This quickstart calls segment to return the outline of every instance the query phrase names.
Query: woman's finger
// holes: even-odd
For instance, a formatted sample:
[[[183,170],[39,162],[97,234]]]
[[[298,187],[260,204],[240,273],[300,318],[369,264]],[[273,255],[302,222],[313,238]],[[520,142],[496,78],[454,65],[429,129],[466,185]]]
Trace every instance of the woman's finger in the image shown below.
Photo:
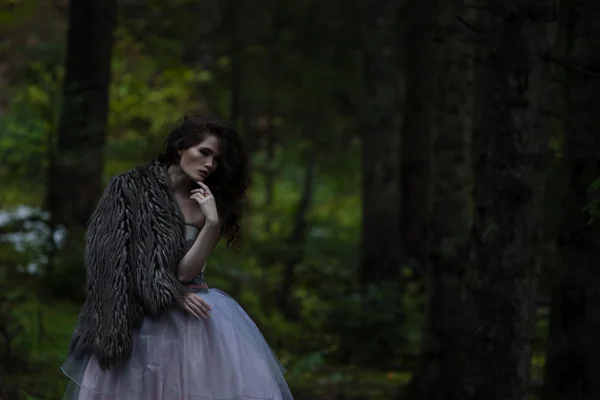
[[[184,310],[191,314],[192,315],[197,318],[200,318],[200,316],[188,305],[186,301],[184,301],[183,306]]]
[[[210,305],[203,299],[199,296],[198,295],[194,295],[193,297],[193,301],[200,307],[207,311],[205,312],[210,312],[212,309]]]
[[[195,303],[193,298],[191,295],[188,299],[189,303],[189,305],[200,317],[204,318],[204,319],[208,317],[207,312],[201,307],[196,303]]]
[[[198,299],[209,312],[212,311],[212,308],[210,304],[205,300],[199,296],[195,297]]]
[[[193,294],[189,297],[190,301],[194,302],[199,308],[208,313],[212,310],[210,306],[202,297],[197,295],[198,294]]]
[[[190,196],[191,199],[203,200],[204,199],[213,198],[211,194],[207,193],[204,194],[200,193],[195,193]]]
[[[209,306],[205,303],[203,303],[196,298],[194,301],[198,302],[196,303],[198,308],[202,309],[203,315],[205,315],[207,319],[208,318],[210,317],[210,312],[211,310]]]
[[[198,308],[194,302],[193,301],[193,294],[188,294],[185,298],[183,302],[185,302],[183,303],[195,313],[193,314],[198,314]]]
[[[210,201],[213,201],[213,198],[209,197],[191,197],[191,199],[195,200],[200,205],[202,205]]]
[[[204,195],[210,194],[210,192],[203,188],[198,188],[190,191],[192,193],[198,193]]]
[[[188,308],[192,311],[192,314],[198,318],[203,318],[203,314],[201,310],[199,310],[197,306],[192,302],[191,302],[189,298],[186,299],[186,304]]]

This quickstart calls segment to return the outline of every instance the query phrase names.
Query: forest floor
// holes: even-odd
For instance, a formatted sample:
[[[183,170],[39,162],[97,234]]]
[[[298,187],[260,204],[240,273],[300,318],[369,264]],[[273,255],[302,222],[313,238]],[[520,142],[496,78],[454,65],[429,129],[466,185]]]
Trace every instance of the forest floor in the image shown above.
[[[0,377],[4,375],[4,381],[0,386],[9,393],[0,394],[0,399],[49,400],[60,400],[67,383],[67,379],[60,370],[60,363],[64,358],[71,332],[76,320],[79,306],[71,303],[57,302],[50,304],[41,304],[37,302],[26,302],[19,311],[20,319],[19,330],[14,333],[11,345],[13,352],[10,360],[3,360],[2,365],[11,365],[9,369],[0,372]],[[353,365],[337,366],[324,364],[306,371],[298,371],[297,367],[285,375],[296,400],[390,400],[410,379],[410,371],[384,371],[367,369]],[[534,387],[539,387],[542,377],[544,362],[543,351],[536,351],[532,361],[532,377]]]
[[[295,400],[389,400],[404,385],[410,380],[410,373],[406,372],[394,371],[385,372],[369,370],[353,366],[342,367],[338,366],[325,366],[306,374],[303,378],[290,381]]]

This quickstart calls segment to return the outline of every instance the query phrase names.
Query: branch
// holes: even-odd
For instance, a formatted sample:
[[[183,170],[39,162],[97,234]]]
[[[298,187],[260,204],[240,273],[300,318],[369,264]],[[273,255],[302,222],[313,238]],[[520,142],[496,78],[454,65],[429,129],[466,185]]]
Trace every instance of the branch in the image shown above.
[[[571,4],[576,7],[580,7],[595,11],[600,11],[600,7],[596,7],[589,5],[589,4],[576,1],[570,1]]]
[[[546,57],[545,59],[549,62],[559,65],[565,68],[575,70],[581,74],[600,78],[600,73],[588,67],[568,61],[564,59],[553,57]]]
[[[499,27],[497,27],[492,30],[485,30],[477,28],[472,24],[464,19],[464,18],[460,16],[456,16],[456,19],[462,24],[470,30],[476,33],[481,34],[489,34],[497,32],[499,29]]]

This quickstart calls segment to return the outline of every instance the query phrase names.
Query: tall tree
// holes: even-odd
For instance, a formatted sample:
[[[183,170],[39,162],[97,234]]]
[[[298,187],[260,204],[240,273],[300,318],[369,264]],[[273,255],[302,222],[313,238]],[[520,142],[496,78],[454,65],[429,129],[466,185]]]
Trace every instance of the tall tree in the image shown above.
[[[229,118],[232,125],[239,131],[241,126],[240,121],[242,118],[242,93],[244,58],[244,43],[242,35],[243,28],[242,19],[242,7],[245,3],[239,0],[229,0],[228,2],[230,21],[229,37],[231,68],[230,75],[230,97]]]
[[[264,132],[264,141],[265,163],[264,173],[265,185],[265,207],[270,208],[274,205],[275,183],[277,176],[276,154],[277,136],[277,129],[275,122],[278,106],[279,108],[277,95],[279,54],[278,47],[278,35],[282,28],[280,21],[280,14],[277,3],[270,6],[269,25],[270,28],[265,37],[266,57],[266,80],[267,100],[264,112],[267,122]],[[270,217],[265,220],[265,230],[270,233],[273,222]]]
[[[393,357],[392,353],[398,346],[399,338],[385,337],[384,332],[389,330],[391,324],[402,325],[405,317],[399,298],[382,302],[381,297],[388,298],[402,292],[400,215],[401,197],[400,189],[401,153],[401,78],[401,25],[399,21],[402,0],[370,0],[361,2],[362,20],[362,51],[364,95],[362,99],[360,121],[358,125],[361,141],[362,175],[362,240],[359,278],[363,292],[363,305],[365,312],[361,316],[361,334],[379,333],[370,337],[371,343],[369,359],[363,358],[360,362]]]
[[[427,317],[421,360],[412,382],[404,393],[407,399],[528,399],[530,361],[535,312],[535,287],[537,271],[536,247],[539,239],[539,216],[543,187],[540,166],[546,145],[544,134],[537,130],[545,70],[544,57],[548,47],[546,32],[550,15],[550,5],[532,1],[482,1],[465,8],[443,34],[440,80],[438,129],[434,141],[434,190]]]
[[[57,293],[75,298],[81,295],[79,288],[84,279],[83,274],[74,272],[80,270],[83,231],[101,193],[104,162],[103,152],[105,146],[109,99],[111,53],[117,5],[115,0],[71,0],[69,4],[69,26],[67,36],[67,47],[62,102],[56,138],[51,148],[46,197],[46,208],[51,212],[51,224],[53,228],[59,225],[66,227],[68,232],[63,251],[56,255],[51,253],[47,277],[49,284]],[[61,269],[53,268],[56,264],[62,265]]]
[[[597,116],[600,111],[600,101],[598,94],[600,83],[598,72],[600,65],[600,28],[596,22],[596,15],[582,4],[574,2],[561,2],[560,17],[561,44],[556,62],[561,65],[565,100],[562,112],[565,131],[563,155],[562,206],[562,217],[560,233],[558,239],[558,253],[561,257],[559,269],[552,289],[550,325],[542,400],[574,399],[589,400],[600,398],[600,342],[600,271],[597,264],[600,259],[600,226],[596,223],[590,224],[583,208],[590,200],[587,188],[600,174],[600,142],[597,136],[598,123]]]
[[[479,92],[477,96],[479,109],[475,119],[474,146],[474,218],[471,263],[464,277],[466,289],[471,305],[465,338],[469,343],[469,350],[462,358],[463,371],[457,399],[523,400],[529,398],[531,354],[535,326],[538,261],[544,176],[544,163],[547,147],[547,133],[537,128],[541,118],[540,110],[546,85],[548,52],[551,48],[548,33],[554,14],[552,0],[478,0],[473,5],[473,19],[464,18],[464,22],[480,33],[475,53],[477,60],[474,78]]]
[[[469,354],[469,344],[464,332],[468,306],[463,295],[465,290],[463,278],[470,258],[473,221],[472,192],[473,188],[472,149],[475,107],[473,46],[471,42],[473,34],[458,19],[444,20],[443,15],[453,15],[460,4],[438,3],[434,0],[424,1],[414,0],[411,5],[414,11],[410,30],[420,31],[422,45],[429,50],[428,58],[420,61],[421,65],[412,67],[415,74],[421,73],[420,79],[429,81],[426,87],[434,86],[437,93],[430,93],[427,107],[435,106],[431,140],[433,155],[430,159],[432,175],[431,210],[429,230],[426,240],[428,251],[427,265],[425,322],[420,357],[410,383],[403,391],[399,392],[398,398],[412,400],[455,399],[452,394],[460,391],[464,360]],[[430,121],[420,120],[420,134]],[[439,39],[439,48],[433,43]],[[413,62],[409,57],[408,64]]]
[[[359,126],[362,146],[362,233],[361,279],[366,283],[381,282],[398,277],[400,266],[400,231],[399,227],[400,193],[400,108],[399,37],[398,24],[400,1],[378,0],[364,1],[363,49],[365,94],[361,122]]]
[[[52,152],[49,174],[46,203],[52,215],[53,223],[68,226],[84,226],[92,212],[101,192],[104,161],[103,153],[105,144],[108,109],[111,53],[117,4],[116,0],[71,0],[69,4],[69,26],[67,36],[67,46],[62,105],[59,120],[55,147]]]
[[[405,47],[406,51],[405,90],[402,135],[402,161],[401,180],[402,206],[400,226],[401,228],[403,256],[418,268],[422,269],[426,256],[428,221],[430,212],[431,188],[431,136],[435,121],[437,86],[437,71],[439,48],[436,38],[439,34],[434,23],[437,15],[437,0],[413,0],[409,2],[406,14],[411,17],[404,23],[407,30]],[[418,271],[418,275],[422,275],[422,271]]]

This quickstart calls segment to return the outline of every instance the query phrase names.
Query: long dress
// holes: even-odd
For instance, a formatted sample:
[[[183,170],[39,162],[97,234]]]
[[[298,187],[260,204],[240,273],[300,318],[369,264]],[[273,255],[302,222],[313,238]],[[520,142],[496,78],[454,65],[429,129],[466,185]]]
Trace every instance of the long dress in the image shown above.
[[[103,372],[92,355],[78,358],[70,355],[60,368],[70,379],[63,400],[278,400],[293,400],[283,375],[284,370],[253,321],[235,300],[222,291],[206,286],[202,272],[190,285],[193,291],[205,299],[212,307],[211,316],[205,320],[197,318],[173,306],[159,317],[145,317],[142,326],[133,332],[133,348],[131,358],[122,366]],[[198,235],[198,228],[186,225],[186,238],[191,241]]]

